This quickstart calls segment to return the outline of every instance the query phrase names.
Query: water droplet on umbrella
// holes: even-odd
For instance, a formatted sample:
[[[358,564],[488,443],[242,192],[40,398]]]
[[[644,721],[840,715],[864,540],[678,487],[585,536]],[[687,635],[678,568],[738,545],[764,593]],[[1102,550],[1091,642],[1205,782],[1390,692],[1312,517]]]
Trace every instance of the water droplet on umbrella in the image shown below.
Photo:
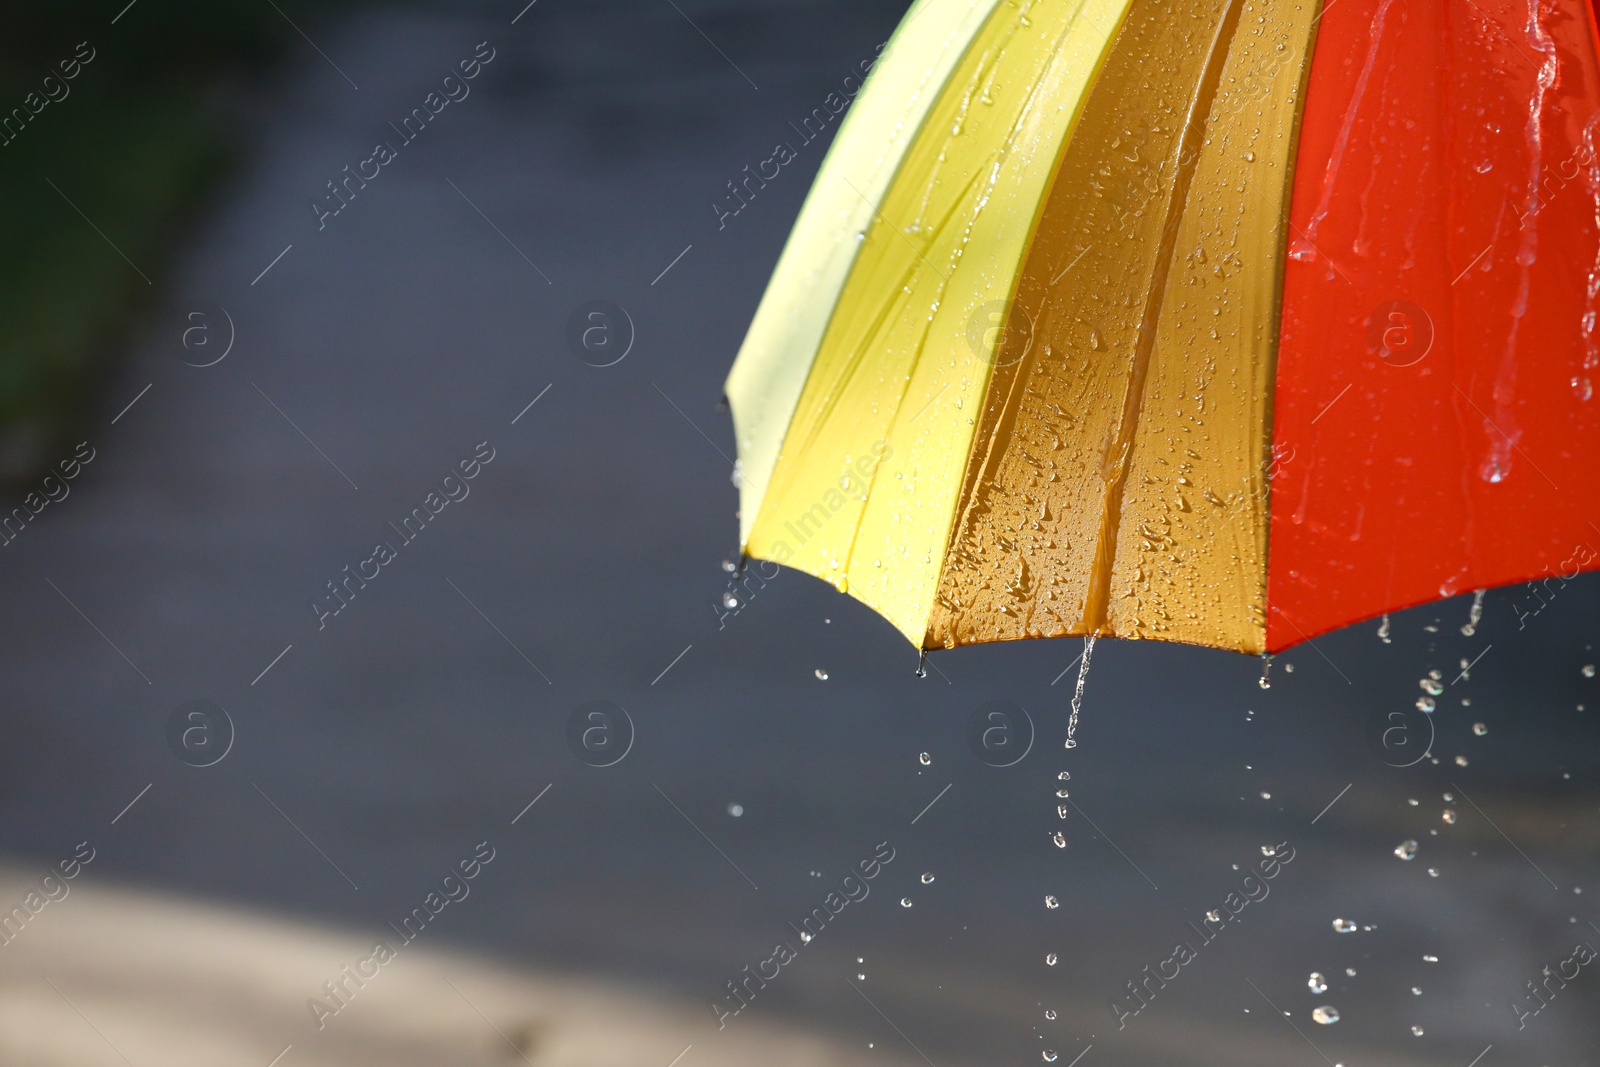
[[[1340,918],[1335,918],[1332,922],[1332,926],[1335,931],[1339,933],[1348,933],[1357,931],[1357,924],[1353,921]]]
[[[1487,725],[1481,722],[1478,722],[1473,725],[1472,729],[1475,736],[1485,736],[1488,731]]]
[[[933,883],[935,880],[935,875],[931,872],[925,872],[920,879],[921,883],[925,885]]]
[[[1058,961],[1058,957],[1056,953],[1052,952],[1046,955],[1045,961],[1048,966],[1055,966]]]
[[[929,753],[923,751],[918,758],[920,763],[925,766],[931,765],[931,757]]]
[[[825,670],[819,668],[814,671],[815,677],[820,680],[828,680],[829,676]]]
[[[1056,847],[1063,849],[1067,847],[1067,841],[1063,833],[1057,831],[1052,836],[1052,840]]]
[[[1059,902],[1057,897],[1053,895],[1046,895],[1045,900],[1045,906],[1049,909],[1057,909],[1059,906]]]
[[[1308,979],[1308,988],[1314,994],[1321,994],[1325,992],[1328,987],[1324,976],[1318,972],[1311,972]]]
[[[1414,858],[1417,852],[1418,844],[1416,840],[1409,839],[1404,841],[1394,849],[1394,854],[1402,860],[1408,861]]]
[[[744,812],[742,805],[735,803],[730,803],[727,808],[728,814],[734,817],[741,817]]]
[[[1321,1005],[1312,1010],[1312,1017],[1315,1022],[1325,1025],[1330,1025],[1339,1021],[1340,1015],[1337,1009],[1330,1005]]]

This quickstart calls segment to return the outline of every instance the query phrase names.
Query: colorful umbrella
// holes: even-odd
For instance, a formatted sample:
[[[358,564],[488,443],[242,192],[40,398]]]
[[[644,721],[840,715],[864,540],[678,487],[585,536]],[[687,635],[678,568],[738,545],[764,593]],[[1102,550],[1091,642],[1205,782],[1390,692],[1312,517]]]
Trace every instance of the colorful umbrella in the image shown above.
[[[924,0],[907,15],[852,106],[799,217],[727,383],[739,444],[743,551],[818,575],[879,611],[920,648],[1059,635],[1117,635],[1267,653],[1366,617],[1465,591],[1529,579],[1555,584],[1600,561],[1600,420],[1598,308],[1600,301],[1600,81],[1594,13],[1580,0]]]

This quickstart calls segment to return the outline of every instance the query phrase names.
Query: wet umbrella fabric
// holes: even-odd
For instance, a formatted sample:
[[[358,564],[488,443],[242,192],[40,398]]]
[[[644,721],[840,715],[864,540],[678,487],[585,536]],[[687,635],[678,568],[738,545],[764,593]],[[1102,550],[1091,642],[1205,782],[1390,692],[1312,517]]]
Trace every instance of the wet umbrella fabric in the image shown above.
[[[817,575],[875,608],[921,648],[1080,633],[1162,639],[1256,653],[1276,650],[1365,617],[1480,587],[1576,572],[1599,564],[1600,380],[1600,77],[1593,10],[1584,0],[1501,0],[1425,5],[1396,0],[924,0],[909,12],[848,112],[778,264],[727,383],[740,453],[743,550]]]

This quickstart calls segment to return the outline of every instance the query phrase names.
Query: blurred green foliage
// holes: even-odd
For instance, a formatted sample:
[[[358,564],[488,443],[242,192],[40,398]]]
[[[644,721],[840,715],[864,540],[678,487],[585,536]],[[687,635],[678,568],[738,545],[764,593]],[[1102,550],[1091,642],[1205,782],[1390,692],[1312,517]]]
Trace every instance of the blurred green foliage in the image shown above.
[[[149,304],[178,240],[239,153],[225,101],[246,86],[258,86],[273,63],[300,40],[288,18],[305,27],[340,5],[288,0],[156,0],[94,0],[0,0],[0,116],[9,116],[54,75],[53,92],[61,93],[60,66],[86,41],[94,56],[66,85],[68,95],[41,108],[0,149],[0,483],[26,477],[74,438],[98,396],[98,387],[140,307]]]

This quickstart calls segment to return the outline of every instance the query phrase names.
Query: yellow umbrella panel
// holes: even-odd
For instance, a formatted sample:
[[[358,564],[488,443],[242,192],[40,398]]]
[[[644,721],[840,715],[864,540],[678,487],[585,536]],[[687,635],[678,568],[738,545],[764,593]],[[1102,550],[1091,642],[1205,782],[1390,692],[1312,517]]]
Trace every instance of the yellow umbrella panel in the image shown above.
[[[930,2],[911,14],[870,79],[823,167],[728,382],[743,467],[741,514],[745,552],[814,573],[880,611],[919,647],[1092,632],[1171,639],[1260,651],[1265,589],[1265,462],[1279,256],[1299,94],[1316,6],[1239,0],[1041,0],[994,5]],[[1207,501],[1188,484],[1233,487]],[[1183,249],[1226,248],[1218,263]]]

